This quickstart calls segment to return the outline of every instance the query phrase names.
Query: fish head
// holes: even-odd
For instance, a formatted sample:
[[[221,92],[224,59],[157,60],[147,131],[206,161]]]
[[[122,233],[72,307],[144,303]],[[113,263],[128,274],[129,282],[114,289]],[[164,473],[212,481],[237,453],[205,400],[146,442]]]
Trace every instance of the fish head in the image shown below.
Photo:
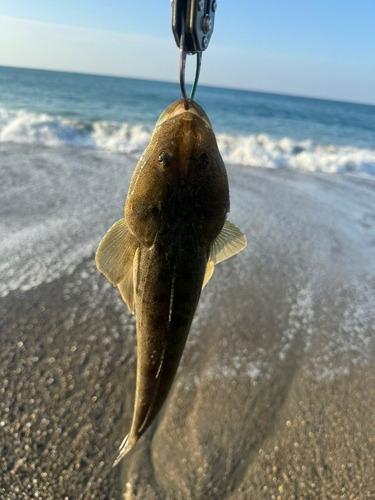
[[[162,114],[157,122],[149,144],[142,156],[133,174],[125,207],[125,217],[130,230],[144,246],[151,246],[163,220],[176,218],[183,213],[185,218],[190,219],[198,238],[202,244],[212,242],[221,231],[229,208],[229,190],[225,166],[220,154],[210,121],[204,111],[196,102],[189,100],[189,110],[185,109],[182,99],[171,104]]]

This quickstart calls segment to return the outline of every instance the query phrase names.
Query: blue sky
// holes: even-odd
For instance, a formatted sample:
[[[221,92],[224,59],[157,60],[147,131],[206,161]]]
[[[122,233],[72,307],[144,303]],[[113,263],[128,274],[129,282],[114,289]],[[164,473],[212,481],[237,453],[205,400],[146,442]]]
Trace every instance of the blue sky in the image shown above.
[[[219,0],[213,37],[203,59],[201,80],[203,84],[369,103],[375,104],[375,2],[371,0],[312,1],[276,0],[251,1],[247,0]],[[95,73],[173,81],[178,81],[178,52],[171,30],[171,8],[169,0],[65,0],[61,2],[42,0],[2,0],[0,7],[0,65],[5,65]],[[194,63],[192,58],[188,58],[187,80],[191,79]]]

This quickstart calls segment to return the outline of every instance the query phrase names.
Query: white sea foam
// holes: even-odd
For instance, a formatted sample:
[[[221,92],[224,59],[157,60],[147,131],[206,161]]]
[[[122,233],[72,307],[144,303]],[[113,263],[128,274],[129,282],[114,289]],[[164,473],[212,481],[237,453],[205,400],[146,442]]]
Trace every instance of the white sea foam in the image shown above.
[[[328,173],[360,173],[375,175],[375,150],[357,148],[349,146],[339,146],[315,144],[309,140],[297,142],[287,138],[275,140],[264,134],[245,136],[233,136],[225,134],[218,134],[217,138],[220,150],[225,161],[250,166],[259,166],[271,168],[289,168],[312,172],[317,171]]]
[[[237,136],[226,134],[218,134],[217,138],[220,150],[226,162],[240,164],[246,166],[274,168],[287,168],[313,172],[317,171],[327,173],[343,173],[375,175],[375,149],[362,149],[350,146],[340,146],[316,144],[310,140],[294,141],[289,138],[275,139],[265,134]],[[127,123],[100,121],[92,123],[32,113],[23,110],[15,111],[0,109],[0,142],[9,142],[46,145],[52,147],[66,146],[82,147],[126,153],[139,153],[147,146],[153,128],[142,125],[131,125]]]
[[[0,142],[11,142],[23,144],[38,144],[53,147],[65,146],[83,147],[129,153],[141,151],[145,148],[149,141],[152,130],[140,125],[131,125],[124,123],[102,121],[90,123],[77,120],[66,119],[61,117],[52,117],[48,115],[31,113],[23,110],[17,111],[12,111],[0,108]]]

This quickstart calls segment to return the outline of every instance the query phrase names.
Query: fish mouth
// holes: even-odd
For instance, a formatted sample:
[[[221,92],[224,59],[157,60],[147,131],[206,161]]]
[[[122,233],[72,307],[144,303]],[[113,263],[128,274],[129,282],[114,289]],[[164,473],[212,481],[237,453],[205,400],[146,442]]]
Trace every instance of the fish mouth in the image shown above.
[[[206,114],[202,108],[194,101],[190,99],[187,99],[188,105],[188,109],[185,109],[184,102],[185,100],[181,99],[171,104],[162,114],[156,124],[156,128],[157,128],[168,120],[172,119],[177,116],[182,114],[189,115],[193,115],[197,117],[203,121],[211,130],[212,126]]]
[[[189,100],[189,108],[186,110],[183,102],[182,102],[176,106],[175,110],[169,115],[169,118],[171,118],[178,115],[183,113],[188,114],[193,114],[197,116],[207,123],[206,117],[202,116],[201,112],[200,114],[198,110],[198,109],[195,105],[194,101]]]

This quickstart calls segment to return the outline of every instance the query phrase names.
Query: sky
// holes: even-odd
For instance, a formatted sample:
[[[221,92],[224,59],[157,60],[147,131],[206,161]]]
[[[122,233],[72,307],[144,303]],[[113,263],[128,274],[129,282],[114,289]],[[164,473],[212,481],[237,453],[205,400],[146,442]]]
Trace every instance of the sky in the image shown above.
[[[214,31],[209,47],[204,51],[200,83],[208,85],[375,104],[375,0],[283,0],[257,0],[218,0]],[[2,0],[0,4],[0,65],[109,75],[178,82],[179,53],[171,29],[171,5],[169,0],[65,0],[59,3],[48,0]],[[187,67],[187,81],[192,81],[195,59],[188,56]]]

